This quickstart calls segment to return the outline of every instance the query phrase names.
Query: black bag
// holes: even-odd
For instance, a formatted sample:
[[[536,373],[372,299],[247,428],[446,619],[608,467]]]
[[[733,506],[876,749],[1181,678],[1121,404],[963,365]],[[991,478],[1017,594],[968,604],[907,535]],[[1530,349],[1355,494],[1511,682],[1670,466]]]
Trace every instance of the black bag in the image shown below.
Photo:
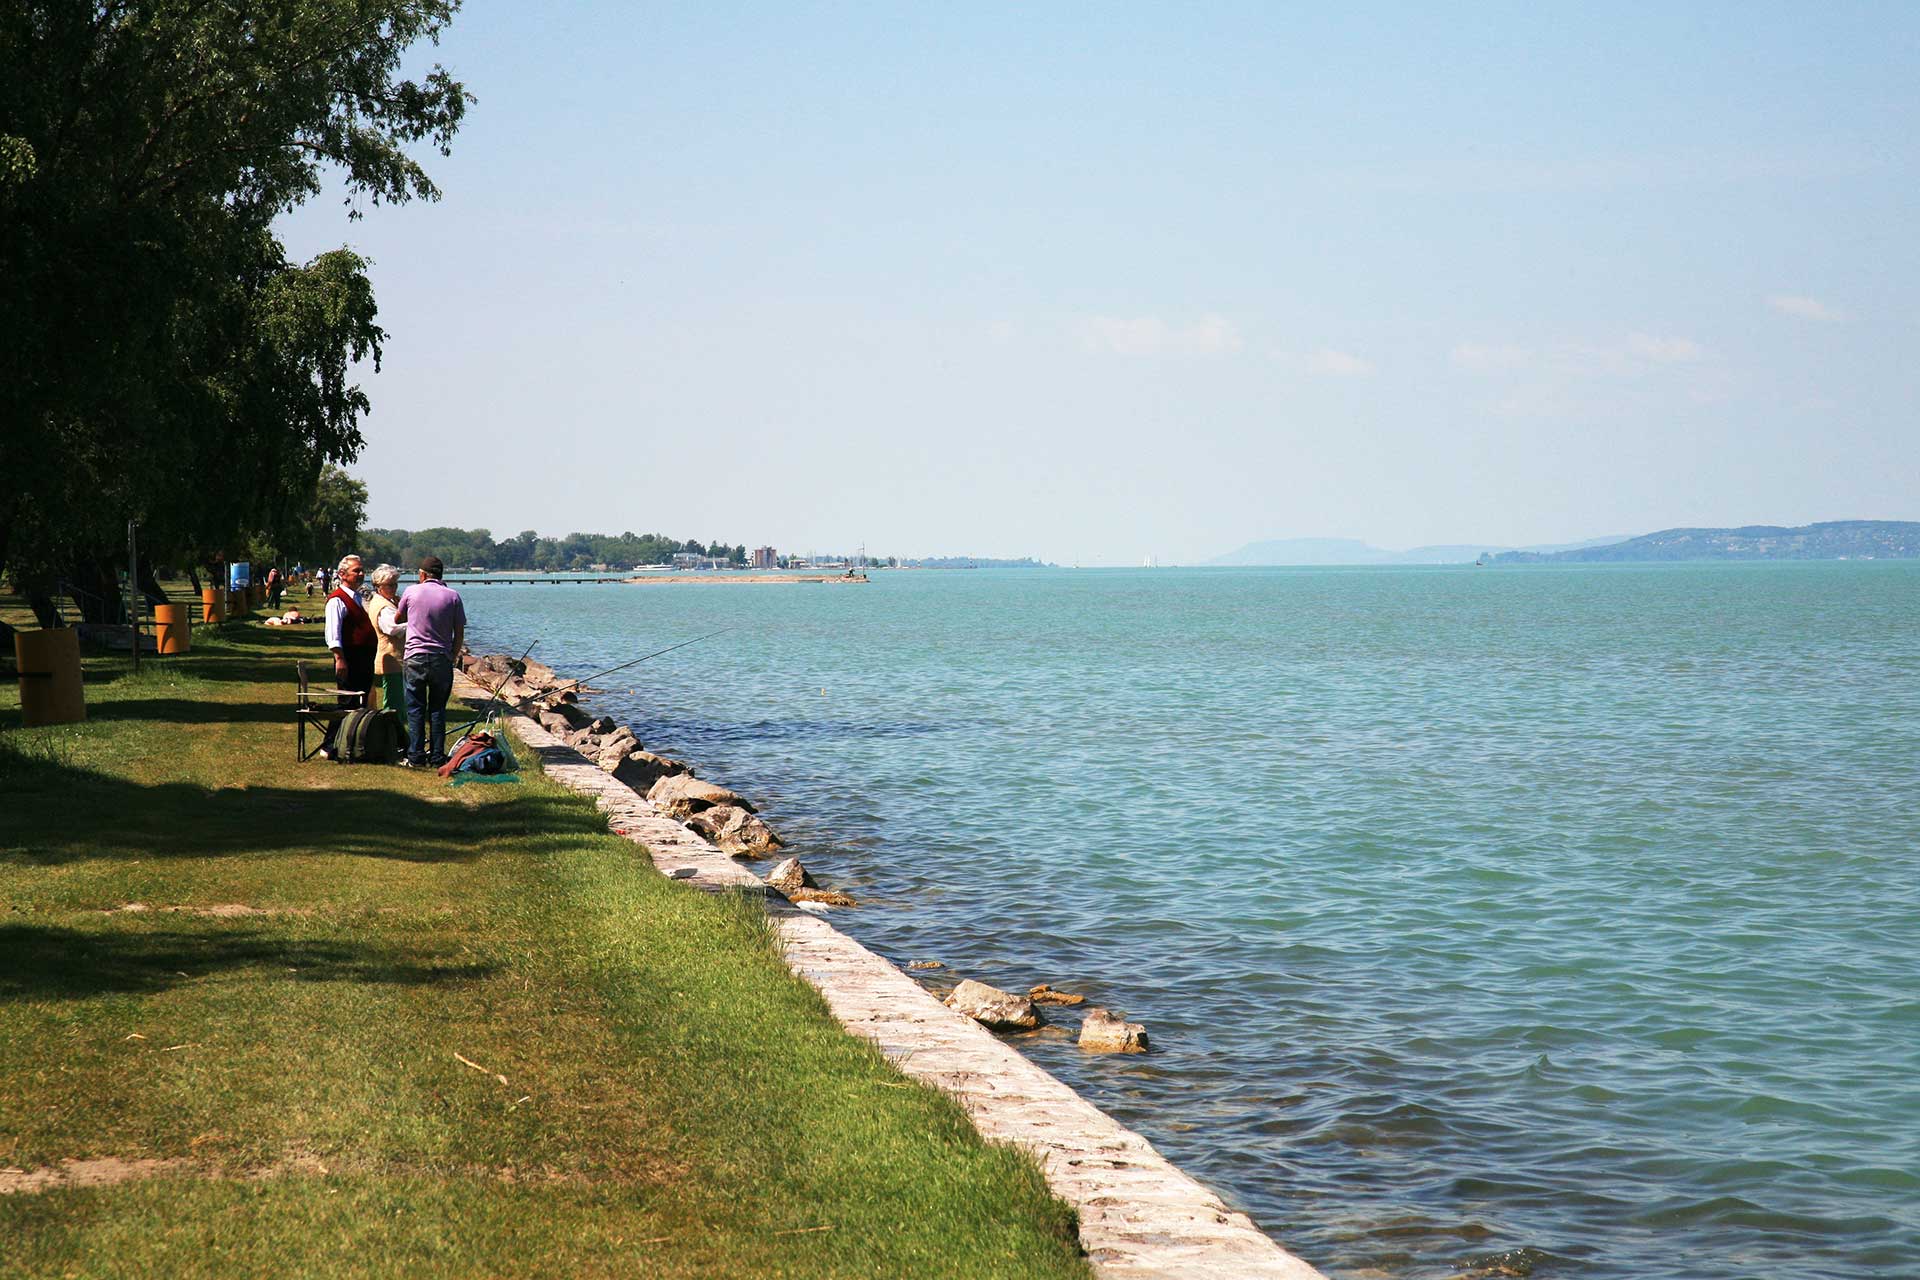
[[[392,764],[399,753],[402,734],[398,714],[394,710],[361,708],[350,711],[336,726],[331,745],[331,758],[340,763]]]

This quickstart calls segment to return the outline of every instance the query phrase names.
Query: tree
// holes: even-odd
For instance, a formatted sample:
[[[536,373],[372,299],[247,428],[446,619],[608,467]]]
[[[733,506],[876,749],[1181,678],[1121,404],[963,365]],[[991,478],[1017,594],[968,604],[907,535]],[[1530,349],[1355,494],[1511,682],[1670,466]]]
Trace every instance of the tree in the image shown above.
[[[123,560],[126,520],[140,520],[149,553],[166,558],[212,557],[252,537],[294,537],[311,517],[324,467],[357,457],[368,399],[349,379],[355,361],[380,358],[383,337],[364,261],[344,249],[295,266],[270,231],[274,216],[319,192],[323,166],[338,170],[350,192],[377,204],[439,195],[407,146],[426,141],[445,155],[471,97],[439,66],[418,81],[396,78],[403,52],[447,27],[459,0],[288,0],[267,9],[184,0],[20,0],[0,8],[0,471],[16,480],[0,490],[0,566],[26,585],[47,622],[54,579],[64,577],[112,608],[114,563]]]
[[[282,555],[310,564],[330,564],[351,550],[368,557],[371,549],[358,546],[367,497],[366,484],[354,479],[339,467],[329,464],[323,470],[316,485],[313,500],[304,520],[290,541],[279,545]]]

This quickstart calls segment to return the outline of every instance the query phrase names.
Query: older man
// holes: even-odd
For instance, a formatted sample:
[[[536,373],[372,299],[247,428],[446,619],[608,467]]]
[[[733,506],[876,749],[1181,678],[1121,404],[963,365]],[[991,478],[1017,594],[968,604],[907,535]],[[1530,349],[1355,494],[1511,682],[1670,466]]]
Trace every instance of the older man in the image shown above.
[[[443,582],[444,567],[440,558],[429,556],[420,565],[418,583],[406,589],[392,615],[393,622],[406,625],[403,674],[409,736],[406,764],[411,767],[437,767],[445,762],[445,707],[452,687],[453,663],[463,644],[466,618],[460,594]],[[430,751],[426,733],[427,721],[431,727]]]
[[[373,624],[361,601],[360,592],[365,573],[360,557],[349,553],[340,560],[335,577],[336,585],[327,595],[324,624],[325,642],[333,654],[335,688],[352,693],[339,699],[342,707],[369,706],[368,694],[373,685],[377,636]]]

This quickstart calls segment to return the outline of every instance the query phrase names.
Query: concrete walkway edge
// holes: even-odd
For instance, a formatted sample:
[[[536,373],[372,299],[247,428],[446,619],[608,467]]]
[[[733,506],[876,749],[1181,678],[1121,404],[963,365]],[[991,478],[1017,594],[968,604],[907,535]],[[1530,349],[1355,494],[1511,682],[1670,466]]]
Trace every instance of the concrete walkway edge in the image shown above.
[[[1051,1189],[1079,1211],[1081,1242],[1098,1275],[1116,1280],[1168,1277],[1324,1280],[1320,1272],[1280,1247],[1245,1216],[1165,1159],[1151,1145],[968,1018],[949,1009],[902,971],[808,910],[794,906],[729,855],[670,818],[530,718],[510,711],[513,732],[538,755],[549,777],[597,802],[616,832],[647,848],[660,872],[707,891],[742,889],[764,893],[791,968],[819,991],[840,1023],[874,1043],[905,1075],[955,1096],[985,1138],[1029,1150],[1040,1164]],[[484,701],[485,692],[461,675],[456,677],[456,694]]]

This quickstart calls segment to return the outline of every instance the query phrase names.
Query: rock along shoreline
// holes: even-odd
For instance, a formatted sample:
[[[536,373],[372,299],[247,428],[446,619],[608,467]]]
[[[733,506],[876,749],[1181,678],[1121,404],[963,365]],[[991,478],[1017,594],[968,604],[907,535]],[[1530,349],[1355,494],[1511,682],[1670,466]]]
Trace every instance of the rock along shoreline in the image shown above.
[[[1071,1004],[1076,998],[1040,985],[1023,997],[963,981],[946,1004],[896,966],[821,919],[822,909],[854,901],[817,885],[795,859],[784,860],[764,881],[738,860],[770,856],[782,844],[743,796],[697,778],[686,763],[645,752],[629,728],[589,714],[568,691],[535,710],[534,699],[565,684],[548,667],[499,656],[463,655],[454,693],[476,704],[498,695],[503,713],[552,779],[594,800],[616,833],[645,848],[661,873],[707,892],[746,891],[763,894],[790,968],[819,991],[842,1026],[872,1042],[904,1075],[953,1095],[985,1138],[1021,1147],[1035,1157],[1052,1191],[1078,1211],[1081,1244],[1098,1275],[1119,1280],[1175,1276],[1219,1280],[1324,1280],[1323,1274],[1286,1250],[1157,1150],[987,1030],[983,1012],[1016,1028],[1040,1017],[1033,1004]],[[1083,1046],[1095,1052],[1132,1052],[1146,1048],[1145,1029],[1094,1009],[1083,1024]],[[1085,1043],[1088,1027],[1100,1043]]]

